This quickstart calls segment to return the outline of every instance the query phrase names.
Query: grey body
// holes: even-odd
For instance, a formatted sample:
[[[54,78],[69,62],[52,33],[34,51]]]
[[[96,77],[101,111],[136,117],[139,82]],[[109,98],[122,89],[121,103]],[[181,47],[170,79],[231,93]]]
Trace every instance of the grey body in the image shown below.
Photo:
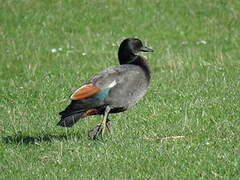
[[[147,66],[142,67],[138,65],[132,64],[127,64],[115,66],[110,67],[100,72],[87,83],[93,83],[97,87],[101,89],[105,89],[110,84],[114,81],[116,81],[116,85],[110,89],[109,93],[105,99],[103,104],[110,105],[111,109],[118,108],[123,108],[124,111],[129,108],[135,104],[143,97],[146,92],[151,80],[151,72],[148,64],[146,60],[142,56],[138,56],[139,61]]]

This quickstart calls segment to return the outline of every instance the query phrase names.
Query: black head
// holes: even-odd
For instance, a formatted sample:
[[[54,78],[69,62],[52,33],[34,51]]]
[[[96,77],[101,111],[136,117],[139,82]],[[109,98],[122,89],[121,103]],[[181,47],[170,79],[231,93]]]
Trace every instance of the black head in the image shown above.
[[[118,55],[120,63],[121,64],[127,64],[133,61],[136,57],[136,53],[141,52],[139,51],[146,52],[153,52],[153,50],[144,46],[140,39],[134,38],[128,38],[124,40],[123,40],[119,48]]]

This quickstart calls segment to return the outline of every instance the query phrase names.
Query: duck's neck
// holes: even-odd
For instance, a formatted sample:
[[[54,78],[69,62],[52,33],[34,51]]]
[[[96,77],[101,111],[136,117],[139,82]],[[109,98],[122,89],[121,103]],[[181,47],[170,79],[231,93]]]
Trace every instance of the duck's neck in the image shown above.
[[[137,56],[129,50],[130,49],[123,47],[125,46],[120,46],[118,53],[118,57],[120,65],[125,64],[129,64],[129,61],[134,60],[134,58]]]
[[[151,77],[151,71],[150,66],[146,59],[144,57],[130,53],[128,54],[118,54],[119,60],[119,62],[122,66],[122,64],[131,64],[140,66],[144,71],[146,75],[146,76],[150,83]]]

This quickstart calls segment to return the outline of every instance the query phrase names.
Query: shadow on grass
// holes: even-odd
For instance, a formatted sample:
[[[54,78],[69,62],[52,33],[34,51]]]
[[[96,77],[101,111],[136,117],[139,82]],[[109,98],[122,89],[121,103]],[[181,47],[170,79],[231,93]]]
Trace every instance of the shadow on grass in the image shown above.
[[[52,142],[57,140],[62,141],[70,140],[75,139],[81,139],[82,137],[82,136],[78,134],[70,135],[52,135],[48,134],[35,136],[22,135],[21,133],[16,135],[3,137],[3,142],[7,144],[25,144],[23,145],[34,144],[39,145],[44,142]]]

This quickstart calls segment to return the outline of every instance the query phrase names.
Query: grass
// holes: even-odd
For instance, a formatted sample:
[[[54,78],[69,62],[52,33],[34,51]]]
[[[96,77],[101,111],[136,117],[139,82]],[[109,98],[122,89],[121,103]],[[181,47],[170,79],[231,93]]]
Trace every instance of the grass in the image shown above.
[[[5,1],[1,0],[0,5],[0,124],[1,128],[0,153],[0,179],[202,179],[239,179],[240,169],[240,70],[240,22],[240,2],[231,0],[194,0],[163,0],[97,1],[55,0],[49,1],[39,0]],[[68,95],[96,73],[109,66],[118,64],[117,57],[118,45],[125,37],[138,37],[155,50],[153,54],[144,54],[150,62],[153,73],[152,84],[144,98],[134,107],[125,112],[111,116],[114,135],[105,134],[104,141],[93,141],[87,138],[87,132],[101,121],[101,117],[89,117],[79,122],[70,130],[55,126],[59,119],[58,112],[64,109],[69,102]],[[55,48],[57,53],[50,52]],[[183,136],[175,139],[174,136]]]

